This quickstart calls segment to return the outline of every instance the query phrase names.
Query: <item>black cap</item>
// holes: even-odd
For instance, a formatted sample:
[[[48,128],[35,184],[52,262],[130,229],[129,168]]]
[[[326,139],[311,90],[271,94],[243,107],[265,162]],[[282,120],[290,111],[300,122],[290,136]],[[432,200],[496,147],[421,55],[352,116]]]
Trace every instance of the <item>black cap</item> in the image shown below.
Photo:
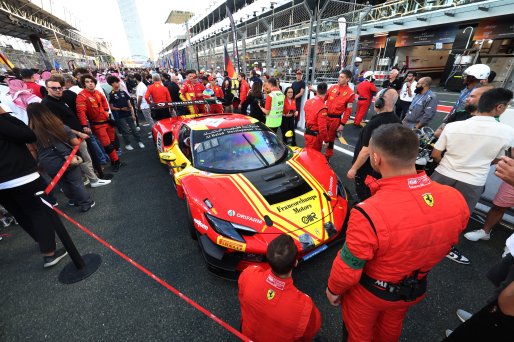
[[[21,69],[20,72],[20,76],[25,79],[25,78],[29,78],[33,76],[36,73],[33,70],[29,69]]]

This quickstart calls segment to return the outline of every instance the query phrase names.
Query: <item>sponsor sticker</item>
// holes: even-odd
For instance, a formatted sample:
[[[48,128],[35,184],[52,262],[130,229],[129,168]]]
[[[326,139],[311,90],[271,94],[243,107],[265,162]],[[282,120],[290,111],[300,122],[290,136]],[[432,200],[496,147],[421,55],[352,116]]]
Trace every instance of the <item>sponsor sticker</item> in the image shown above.
[[[414,178],[410,178],[406,181],[408,181],[408,185],[410,189],[414,189],[422,187],[427,185],[431,183],[431,182],[430,178],[426,175],[423,176]]]
[[[311,213],[307,215],[302,217],[302,222],[305,224],[307,224],[316,220],[317,220],[317,218],[316,213],[312,212]]]
[[[196,218],[194,218],[194,223],[199,227],[205,230],[208,230],[208,226],[205,224],[200,220]]]
[[[235,214],[236,214],[234,210],[230,210],[226,213],[231,217],[235,216]]]
[[[223,238],[225,237],[218,236],[217,239],[216,243],[221,246],[238,251],[243,252],[244,252],[246,248],[246,244],[242,243],[229,239]]]
[[[163,152],[162,145],[162,136],[161,132],[158,132],[157,136],[157,140],[156,143],[158,151]]]
[[[271,289],[270,288],[267,292],[267,298],[268,300],[272,300],[275,296],[275,291]]]
[[[297,214],[301,212],[312,208],[312,206],[309,202],[313,201],[318,197],[315,195],[311,196],[310,196],[302,198],[302,197],[291,203],[281,206],[277,206],[276,208],[278,212],[282,212],[287,210],[289,209],[293,209],[294,213]]]
[[[285,282],[282,281],[274,277],[270,274],[269,274],[266,280],[267,283],[271,285],[280,290],[284,290],[285,286]]]

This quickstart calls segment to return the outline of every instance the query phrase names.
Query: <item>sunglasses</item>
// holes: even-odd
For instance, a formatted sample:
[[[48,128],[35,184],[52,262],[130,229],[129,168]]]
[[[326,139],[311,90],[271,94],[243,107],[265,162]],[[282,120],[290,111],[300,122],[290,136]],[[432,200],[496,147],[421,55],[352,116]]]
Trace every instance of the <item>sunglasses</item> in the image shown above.
[[[54,91],[62,91],[63,89],[63,87],[50,87],[48,88]]]

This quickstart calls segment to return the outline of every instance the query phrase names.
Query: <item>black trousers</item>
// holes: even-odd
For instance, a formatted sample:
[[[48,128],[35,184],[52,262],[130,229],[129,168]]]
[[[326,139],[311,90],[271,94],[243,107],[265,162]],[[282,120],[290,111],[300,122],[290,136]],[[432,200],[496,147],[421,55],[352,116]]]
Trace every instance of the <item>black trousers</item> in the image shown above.
[[[396,104],[396,114],[399,118],[403,120],[407,113],[411,104],[411,102],[401,100],[397,100],[399,101]]]
[[[13,188],[0,190],[0,203],[8,212],[14,216],[20,225],[39,245],[41,253],[50,253],[56,250],[55,235],[55,225],[63,225],[56,213],[42,202],[40,198],[34,194],[45,189],[45,184],[41,177],[39,178],[27,184]]]
[[[361,175],[357,174],[355,177],[355,189],[358,197],[361,202],[370,197],[371,196],[371,192],[367,185],[366,186],[364,182],[367,175]]]

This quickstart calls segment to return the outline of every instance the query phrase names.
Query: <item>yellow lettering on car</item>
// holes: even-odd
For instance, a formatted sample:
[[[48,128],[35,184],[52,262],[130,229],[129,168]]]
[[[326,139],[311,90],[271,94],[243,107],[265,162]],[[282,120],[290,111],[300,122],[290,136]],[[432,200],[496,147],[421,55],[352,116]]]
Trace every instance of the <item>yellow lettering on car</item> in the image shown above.
[[[243,252],[246,250],[246,244],[242,243],[229,239],[223,238],[225,237],[218,236],[217,239],[216,243],[221,246],[238,251]]]

